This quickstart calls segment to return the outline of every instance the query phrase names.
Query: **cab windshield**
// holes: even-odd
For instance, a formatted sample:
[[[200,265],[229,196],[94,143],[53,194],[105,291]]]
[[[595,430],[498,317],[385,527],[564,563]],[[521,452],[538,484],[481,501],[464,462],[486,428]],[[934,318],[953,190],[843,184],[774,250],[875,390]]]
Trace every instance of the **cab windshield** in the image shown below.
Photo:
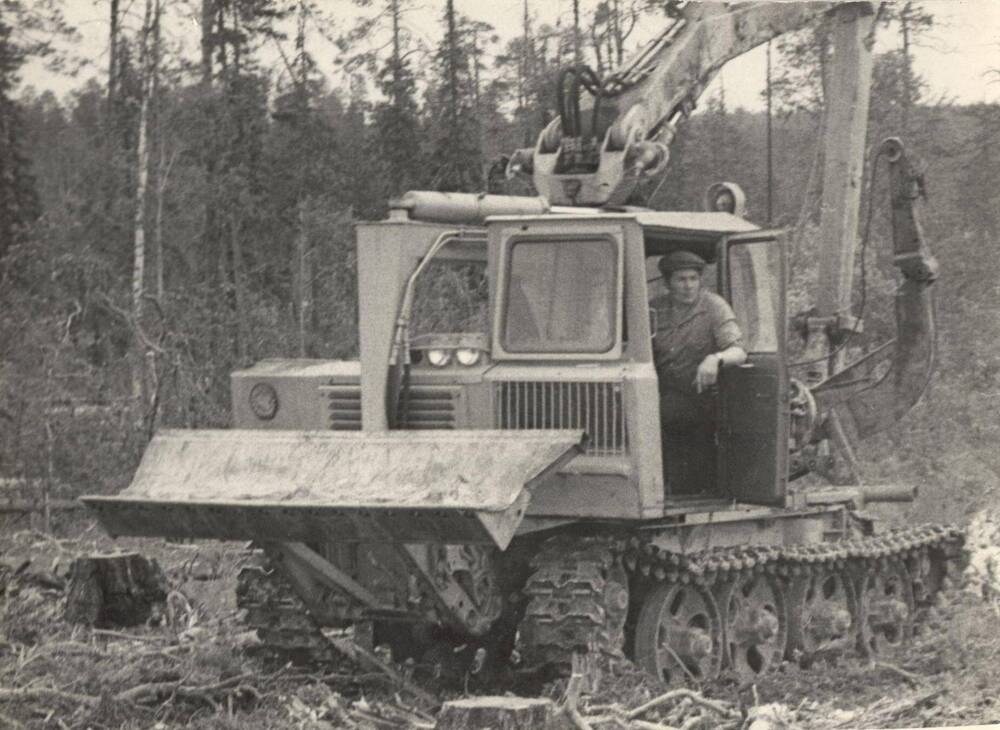
[[[617,245],[612,239],[595,238],[579,240],[521,240],[513,243],[510,251],[501,342],[505,351],[515,353],[603,353],[613,349],[616,340],[618,263]]]

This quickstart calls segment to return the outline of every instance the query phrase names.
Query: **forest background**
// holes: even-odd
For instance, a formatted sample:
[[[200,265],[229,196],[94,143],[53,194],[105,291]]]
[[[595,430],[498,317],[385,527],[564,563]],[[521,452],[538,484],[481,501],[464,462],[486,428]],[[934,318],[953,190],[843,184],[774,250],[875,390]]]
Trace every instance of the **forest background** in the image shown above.
[[[159,427],[226,427],[229,423],[229,373],[264,357],[351,357],[357,354],[356,285],[352,222],[384,216],[388,199],[409,189],[530,193],[528,186],[502,180],[500,157],[532,143],[554,113],[556,72],[579,59],[605,74],[626,58],[636,27],[666,25],[674,3],[609,0],[587,5],[559,25],[538,23],[527,0],[519,36],[502,40],[489,25],[456,12],[453,0],[439,0],[441,33],[434,46],[406,31],[410,0],[362,0],[349,28],[332,21],[318,0],[190,0],[185,4],[199,21],[196,52],[166,41],[160,27],[163,0],[109,1],[107,73],[62,97],[20,85],[20,72],[30,59],[68,68],[74,34],[57,0],[0,0],[0,485],[63,497],[119,490],[127,484],[152,433]],[[868,139],[871,148],[887,135],[902,136],[911,154],[925,161],[928,198],[924,232],[943,269],[937,288],[939,347],[937,373],[926,397],[898,426],[861,447],[868,482],[916,482],[922,493],[905,518],[961,521],[972,510],[995,502],[1000,488],[1000,347],[998,231],[1000,219],[1000,105],[933,97],[913,65],[913,47],[935,27],[926,3],[887,4],[879,16],[879,31],[900,41],[875,59]],[[814,292],[827,29],[820,25],[773,42],[773,179],[767,176],[766,113],[727,107],[724,85],[681,126],[665,176],[642,189],[639,201],[657,209],[698,209],[708,184],[731,179],[749,192],[749,219],[792,230],[790,314],[808,309]],[[868,172],[873,221],[866,256],[865,330],[852,345],[863,351],[893,336],[893,280],[885,169]],[[440,282],[424,314],[443,323],[478,295],[461,276]],[[332,42],[337,57],[316,59],[308,41],[317,32]],[[323,68],[336,68],[344,83],[332,86]],[[380,48],[366,41],[375,35],[388,39]]]

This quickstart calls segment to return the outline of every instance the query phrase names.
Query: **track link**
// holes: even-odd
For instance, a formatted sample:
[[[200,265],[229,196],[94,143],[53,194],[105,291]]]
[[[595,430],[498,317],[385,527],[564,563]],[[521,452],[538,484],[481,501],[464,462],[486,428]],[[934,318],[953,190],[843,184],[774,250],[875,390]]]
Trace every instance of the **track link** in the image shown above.
[[[296,593],[290,583],[271,567],[266,557],[262,557],[257,565],[245,566],[237,576],[237,607],[246,611],[245,622],[249,628],[256,630],[261,643],[257,650],[263,658],[280,662],[291,662],[302,665],[319,665],[331,662],[335,655],[329,643],[313,620],[306,605]]]
[[[909,528],[895,528],[880,535],[840,541],[788,546],[739,546],[714,549],[686,555],[660,551],[642,538],[632,537],[623,549],[623,563],[630,573],[660,581],[696,582],[709,586],[740,571],[761,571],[789,577],[828,567],[834,567],[878,570],[888,565],[892,559],[905,561],[909,568],[915,561],[956,557],[964,541],[964,533],[959,527],[940,525],[923,525]]]
[[[568,663],[573,653],[579,651],[621,657],[624,640],[624,628],[628,607],[628,579],[617,554],[618,542],[610,538],[559,536],[544,542],[540,551],[531,561],[533,571],[522,592],[529,598],[524,616],[518,628],[518,648],[527,665]]]
[[[645,669],[670,680],[680,676],[677,665],[687,674],[703,665],[710,666],[724,644],[727,664],[743,679],[751,678],[780,662],[782,652],[805,662],[823,654],[856,648],[866,655],[905,641],[944,580],[947,561],[960,555],[965,534],[953,526],[927,525],[893,529],[883,534],[847,540],[795,546],[734,546],[685,555],[659,551],[652,542],[635,536],[626,543],[622,558],[642,606],[636,630],[635,657]],[[699,627],[713,626],[720,617],[726,631],[702,630],[704,641],[696,646],[700,651],[686,653],[693,628],[681,620],[688,604],[661,601],[662,591],[673,586],[709,591],[719,599],[716,607],[707,604]],[[763,580],[771,582],[765,598],[753,597]],[[665,641],[663,631],[674,638]]]

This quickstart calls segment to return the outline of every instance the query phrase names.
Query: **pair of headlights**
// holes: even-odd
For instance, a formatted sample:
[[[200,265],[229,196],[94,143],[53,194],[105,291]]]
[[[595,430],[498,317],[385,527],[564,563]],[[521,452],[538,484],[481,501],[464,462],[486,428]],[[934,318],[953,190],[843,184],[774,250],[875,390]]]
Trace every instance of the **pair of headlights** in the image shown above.
[[[479,349],[471,348],[459,348],[455,349],[437,348],[425,350],[424,352],[427,362],[434,367],[441,368],[447,366],[454,359],[459,365],[467,367],[475,365],[480,361],[482,353]]]

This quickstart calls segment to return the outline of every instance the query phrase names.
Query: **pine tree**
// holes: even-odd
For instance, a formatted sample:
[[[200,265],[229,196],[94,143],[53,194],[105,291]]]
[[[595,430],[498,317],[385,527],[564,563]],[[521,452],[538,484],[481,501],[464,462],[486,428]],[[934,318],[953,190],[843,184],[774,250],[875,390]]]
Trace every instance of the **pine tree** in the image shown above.
[[[399,0],[389,0],[387,7],[391,24],[391,53],[379,71],[378,82],[384,100],[375,105],[373,127],[374,157],[378,162],[383,183],[384,197],[388,198],[420,185],[425,173],[425,167],[422,159],[416,80],[409,61],[408,41],[403,26],[404,4]]]
[[[435,56],[436,77],[433,81],[427,113],[427,122],[432,139],[432,152],[433,170],[431,178],[432,187],[444,191],[474,191],[484,188],[482,153],[479,147],[479,132],[474,100],[473,66],[467,38],[463,37],[463,22],[454,9],[454,0],[447,0],[443,20],[445,33]]]
[[[923,79],[914,71],[913,60],[913,45],[919,45],[922,38],[933,26],[934,18],[920,3],[907,0],[900,4],[887,4],[883,10],[886,21],[896,20],[899,26],[900,44],[899,52],[900,72],[897,80],[900,103],[900,131],[905,137],[909,134],[911,117],[914,107],[920,101],[926,85]]]
[[[24,154],[22,140],[24,132],[19,105],[11,96],[18,82],[18,72],[25,59],[24,51],[15,43],[12,27],[6,23],[4,17],[0,14],[0,267],[10,246],[21,238],[24,230],[40,213],[38,198],[28,160]],[[0,268],[0,280],[4,271]]]

